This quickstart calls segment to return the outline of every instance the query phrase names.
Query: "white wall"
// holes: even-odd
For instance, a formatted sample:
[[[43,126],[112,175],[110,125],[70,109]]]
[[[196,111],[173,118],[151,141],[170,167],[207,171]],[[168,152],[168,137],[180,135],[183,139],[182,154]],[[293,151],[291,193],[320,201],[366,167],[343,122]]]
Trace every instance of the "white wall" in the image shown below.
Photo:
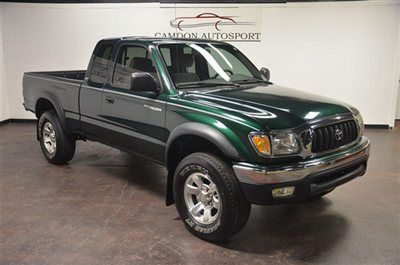
[[[392,126],[395,118],[399,71],[399,59],[396,55],[400,46],[399,32],[400,2],[383,0],[345,3],[320,3],[264,4],[257,5],[262,9],[262,43],[235,43],[258,67],[267,66],[271,71],[273,82],[343,100],[359,108],[367,124],[388,124]],[[2,90],[6,91],[10,109],[9,116],[13,118],[34,118],[32,114],[24,111],[22,104],[21,83],[23,72],[28,71],[76,69],[85,69],[93,48],[98,39],[114,36],[141,35],[152,35],[156,32],[171,31],[167,23],[175,13],[175,9],[155,3],[149,4],[95,4],[63,5],[15,3],[3,3],[2,14],[4,69]],[[240,5],[246,8],[253,5]],[[238,7],[232,4],[227,6]]]
[[[0,3],[0,106],[1,104],[0,113],[0,121],[2,121],[10,118],[9,107],[8,101],[9,102],[7,91],[5,88],[5,77],[4,70],[3,49],[3,37],[2,33],[3,25],[3,3]]]
[[[254,61],[259,65],[267,65],[271,70],[272,80],[278,83],[339,99],[349,103],[359,108],[368,124],[386,124],[393,125],[396,102],[398,70],[398,59],[395,55],[400,46],[400,42],[397,38],[400,12],[399,5],[386,5],[382,0],[381,4],[372,2],[340,3],[293,4],[288,7],[283,7],[264,8],[263,32],[265,40],[262,44],[263,53],[259,56],[254,56]],[[246,44],[246,48],[250,50],[250,45]]]
[[[397,60],[398,65],[397,66],[398,76],[397,80],[398,84],[398,88],[397,103],[397,108],[395,116],[396,119],[400,120],[400,45],[399,45],[397,55],[398,62]],[[397,39],[398,43],[400,44],[400,19],[399,21],[398,34]]]

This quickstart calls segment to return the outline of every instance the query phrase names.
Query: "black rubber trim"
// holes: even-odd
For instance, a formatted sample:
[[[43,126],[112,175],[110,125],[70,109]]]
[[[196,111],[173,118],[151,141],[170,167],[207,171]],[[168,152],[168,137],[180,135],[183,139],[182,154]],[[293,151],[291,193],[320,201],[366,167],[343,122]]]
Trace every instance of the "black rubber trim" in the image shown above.
[[[46,99],[51,102],[54,107],[59,120],[61,126],[67,133],[69,132],[68,129],[66,122],[64,110],[62,105],[60,101],[55,94],[54,94],[50,92],[45,92],[40,96],[37,98],[35,105],[35,110],[36,110],[38,102],[41,98]]]
[[[166,144],[165,153],[165,160],[168,164],[168,156],[171,145],[178,137],[186,135],[193,135],[201,137],[209,141],[215,145],[224,155],[233,160],[239,160],[240,155],[232,144],[219,132],[210,126],[199,123],[192,122],[188,122],[180,125],[173,130],[169,136]],[[172,184],[173,186],[173,179],[174,173],[169,170],[168,173],[167,182],[166,205],[168,206],[173,204],[174,202]]]
[[[366,164],[362,163],[354,170],[340,177],[324,183],[322,184],[318,184],[312,183],[310,186],[310,193],[314,194],[316,193],[320,193],[327,190],[334,188],[347,182],[361,175],[365,172],[365,165]],[[338,171],[337,169],[333,170],[332,169],[332,174]],[[329,174],[329,172],[321,172],[325,175]],[[314,177],[318,177],[315,174]]]
[[[168,155],[169,149],[174,140],[181,136],[188,135],[192,135],[201,137],[209,141],[219,148],[220,151],[229,158],[236,160],[239,160],[240,156],[235,147],[226,139],[224,135],[219,132],[215,129],[207,125],[199,123],[194,122],[184,123],[184,124],[180,125],[173,130],[169,136],[166,146],[166,161],[168,161]]]

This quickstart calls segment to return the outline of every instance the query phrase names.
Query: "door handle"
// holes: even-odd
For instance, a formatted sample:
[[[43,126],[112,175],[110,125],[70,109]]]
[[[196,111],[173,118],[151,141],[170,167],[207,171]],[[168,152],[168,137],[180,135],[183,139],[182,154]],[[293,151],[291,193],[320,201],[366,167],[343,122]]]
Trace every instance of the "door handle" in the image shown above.
[[[107,96],[106,95],[105,102],[109,104],[113,104],[115,102],[115,98]]]

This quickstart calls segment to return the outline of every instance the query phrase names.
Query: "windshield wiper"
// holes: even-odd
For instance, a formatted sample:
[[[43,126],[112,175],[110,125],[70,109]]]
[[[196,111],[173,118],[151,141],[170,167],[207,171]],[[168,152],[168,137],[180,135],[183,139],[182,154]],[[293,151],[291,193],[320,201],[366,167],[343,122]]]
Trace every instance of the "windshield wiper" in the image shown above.
[[[252,78],[250,79],[237,80],[235,83],[236,84],[244,84],[259,83],[263,83],[270,84],[271,82],[263,80],[256,78]]]
[[[178,89],[191,88],[205,87],[220,86],[238,86],[238,84],[232,83],[226,83],[210,82],[204,83],[206,82],[197,82],[193,83],[190,83],[186,84],[178,85],[177,86]]]

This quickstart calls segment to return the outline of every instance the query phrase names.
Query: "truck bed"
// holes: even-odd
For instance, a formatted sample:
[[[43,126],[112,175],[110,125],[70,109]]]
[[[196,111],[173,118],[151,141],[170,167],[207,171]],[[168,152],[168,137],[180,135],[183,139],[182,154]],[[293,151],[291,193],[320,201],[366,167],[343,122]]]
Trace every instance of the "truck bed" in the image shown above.
[[[27,74],[39,75],[44,76],[57,77],[69,79],[78,80],[82,81],[84,79],[86,72],[86,70],[70,70],[66,71],[53,71],[33,72],[28,72]]]
[[[51,101],[52,98],[56,98],[60,106],[63,110],[67,119],[70,118],[79,120],[79,96],[80,88],[85,77],[86,71],[84,70],[72,70],[68,71],[54,71],[32,72],[25,72],[23,79],[23,88],[24,104],[25,108],[34,112],[37,110],[35,105],[39,98],[47,99]]]

